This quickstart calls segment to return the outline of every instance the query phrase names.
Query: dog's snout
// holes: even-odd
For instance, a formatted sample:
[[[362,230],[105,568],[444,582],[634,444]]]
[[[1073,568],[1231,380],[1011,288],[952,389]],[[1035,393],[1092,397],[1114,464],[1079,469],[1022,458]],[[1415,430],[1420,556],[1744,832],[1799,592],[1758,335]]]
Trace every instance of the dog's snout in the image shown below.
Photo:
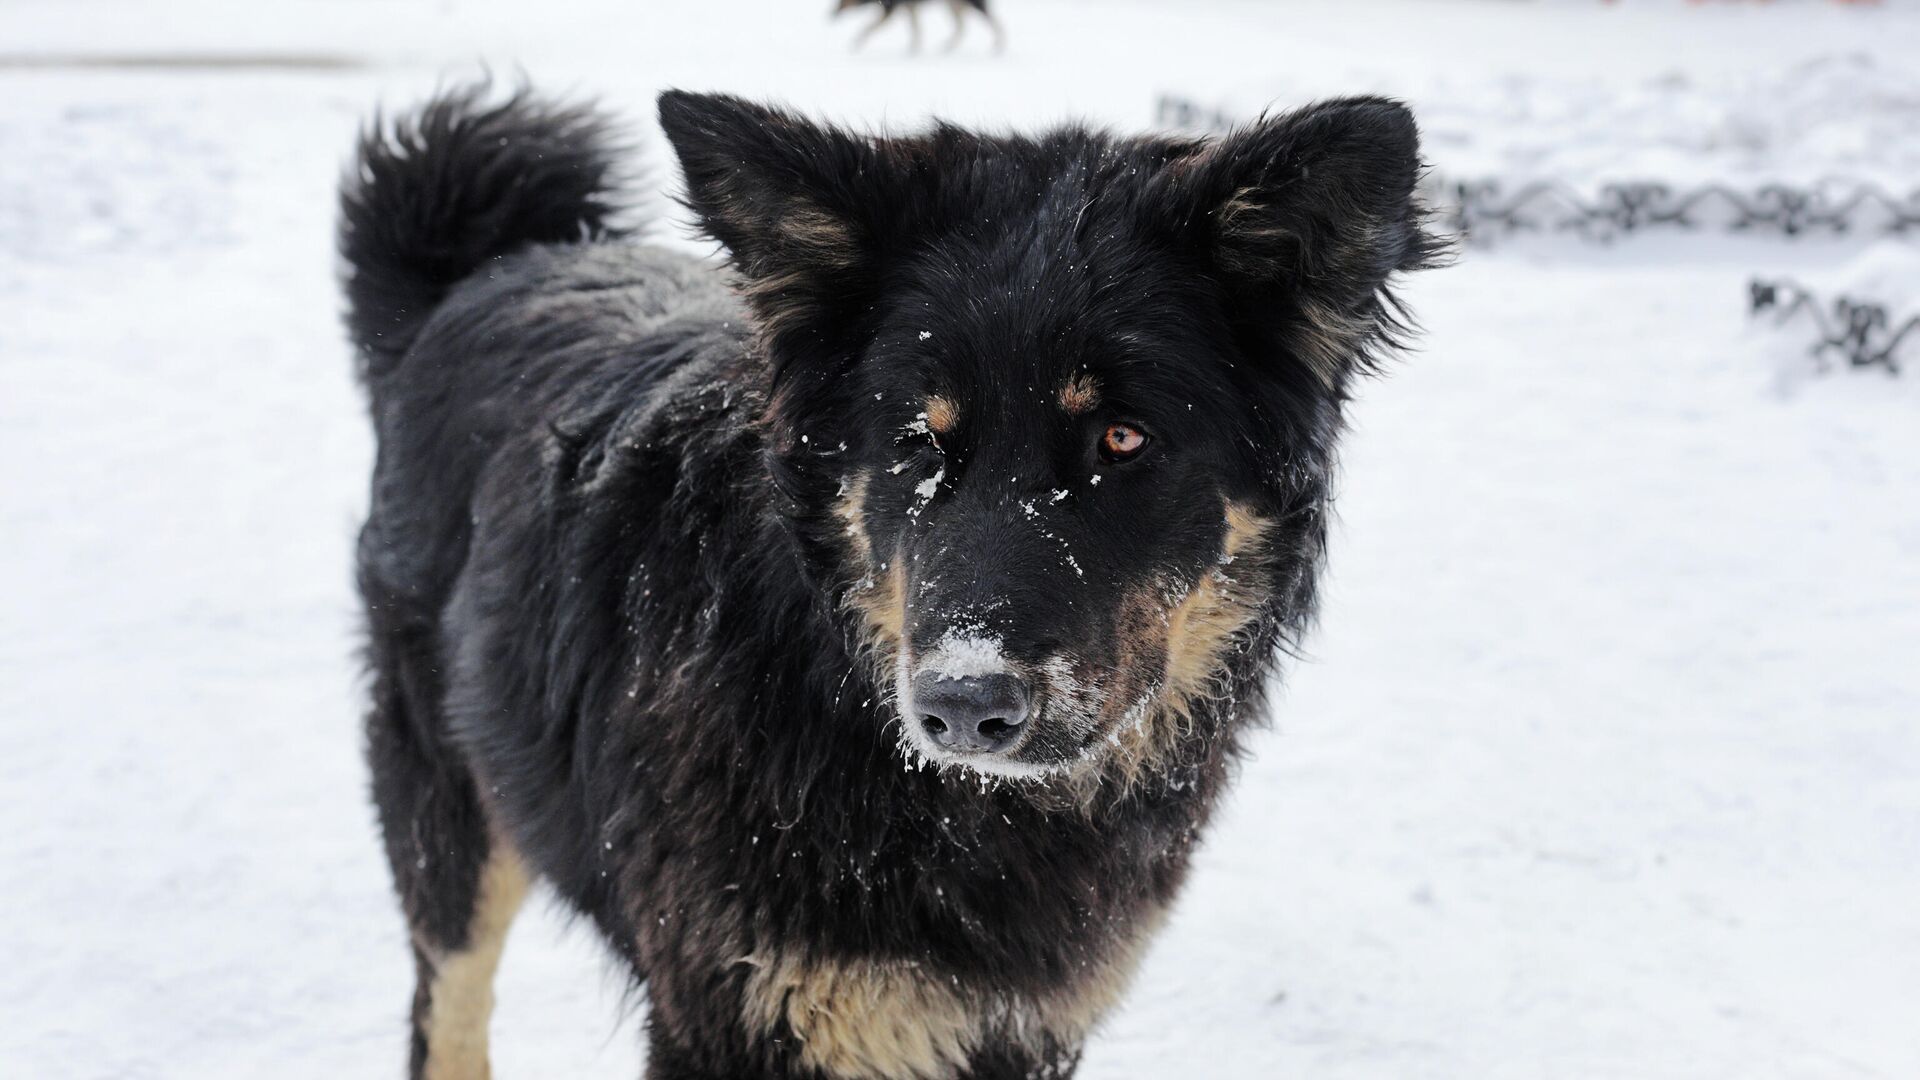
[[[1009,749],[1019,741],[1027,720],[1029,695],[1025,683],[1012,673],[999,673],[951,678],[937,672],[926,672],[917,677],[912,684],[913,709],[922,730],[932,742],[945,749],[968,753],[998,753]]]

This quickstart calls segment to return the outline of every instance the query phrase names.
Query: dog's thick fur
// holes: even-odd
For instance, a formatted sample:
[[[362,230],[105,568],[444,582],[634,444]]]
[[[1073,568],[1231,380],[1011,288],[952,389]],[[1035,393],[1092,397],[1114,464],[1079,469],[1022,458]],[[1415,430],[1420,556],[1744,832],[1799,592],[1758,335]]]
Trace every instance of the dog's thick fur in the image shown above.
[[[657,1080],[924,1080],[1070,1076],[1087,1032],[1115,1001],[1178,888],[1279,651],[1309,623],[1345,389],[1401,328],[1389,282],[1437,255],[1415,199],[1418,141],[1407,110],[1380,98],[1329,101],[1217,139],[1119,138],[1071,127],[1036,137],[986,136],[944,126],[910,137],[859,136],[727,97],[666,93],[660,117],[685,171],[687,202],[731,257],[730,275],[623,235],[610,128],[591,112],[470,90],[367,134],[342,198],[349,318],[380,444],[359,551],[374,692],[367,727],[375,795],[418,966],[411,1075],[484,1077],[491,974],[515,906],[536,877],[594,922],[651,995],[649,1075]],[[1021,743],[1001,754],[965,757],[930,743],[911,701],[916,673],[985,666],[1026,679],[1035,701]],[[1097,449],[1119,423],[1152,439],[1126,461]]]

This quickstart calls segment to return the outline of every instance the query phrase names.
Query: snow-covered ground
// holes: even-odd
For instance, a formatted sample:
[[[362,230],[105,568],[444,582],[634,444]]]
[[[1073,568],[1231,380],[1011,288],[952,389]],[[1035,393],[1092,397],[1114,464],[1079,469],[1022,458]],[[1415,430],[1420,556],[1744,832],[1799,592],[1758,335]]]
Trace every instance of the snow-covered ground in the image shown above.
[[[1071,115],[1138,129],[1164,91],[1239,109],[1359,89],[1403,93],[1430,115],[1435,159],[1483,173],[1803,180],[1838,174],[1920,184],[1920,10],[1887,5],[1449,0],[1001,0],[1013,47],[908,60],[901,30],[853,57],[824,0],[172,0],[13,0],[0,6],[0,888],[0,1078],[397,1076],[410,971],[361,776],[349,550],[371,448],[338,327],[330,232],[332,186],[354,126],[378,102],[400,105],[484,62],[556,89],[596,93],[636,117],[658,190],[673,176],[647,115],[662,85],[733,90],[878,124],[934,114],[1023,129]],[[1129,1001],[1093,1041],[1088,1079],[1920,1077],[1920,373],[1805,375],[1801,340],[1750,328],[1742,308],[1749,273],[1871,284],[1899,309],[1920,308],[1920,238],[1817,243],[1663,236],[1595,248],[1560,239],[1478,251],[1411,288],[1429,338],[1357,406],[1325,620]],[[588,935],[536,905],[510,941],[494,1032],[500,1077],[634,1076],[638,1017]],[[297,59],[290,69],[157,67],[135,61],[212,55]]]

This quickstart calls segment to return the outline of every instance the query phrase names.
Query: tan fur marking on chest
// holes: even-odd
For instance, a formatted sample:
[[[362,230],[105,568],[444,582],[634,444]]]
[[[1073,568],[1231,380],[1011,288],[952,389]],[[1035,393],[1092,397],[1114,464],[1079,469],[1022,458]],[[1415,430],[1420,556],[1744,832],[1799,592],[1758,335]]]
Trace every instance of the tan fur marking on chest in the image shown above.
[[[747,1024],[766,1030],[784,1021],[800,1044],[800,1064],[841,1080],[940,1080],[955,1075],[981,1037],[983,1019],[953,990],[907,964],[870,961],[806,962],[786,957],[747,960],[755,969],[748,982],[745,1006]]]
[[[803,960],[791,955],[757,956],[744,959],[753,969],[744,1003],[746,1023],[766,1031],[783,1021],[801,1043],[800,1062],[838,1080],[945,1080],[959,1074],[977,1048],[1005,1038],[1041,1050],[1047,1045],[1077,1046],[1126,994],[1151,941],[1165,921],[1164,907],[1144,913],[1102,957],[1086,964],[1078,978],[1036,998],[1013,998],[976,987],[969,991],[921,967],[904,962]]]

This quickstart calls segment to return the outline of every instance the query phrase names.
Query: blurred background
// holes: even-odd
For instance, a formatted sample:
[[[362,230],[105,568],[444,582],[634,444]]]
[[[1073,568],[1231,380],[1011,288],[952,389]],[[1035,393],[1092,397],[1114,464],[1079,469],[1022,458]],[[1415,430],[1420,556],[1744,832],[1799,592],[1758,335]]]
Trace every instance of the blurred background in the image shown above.
[[[913,127],[932,117],[1028,131],[1071,117],[1126,130],[1207,130],[1323,95],[1382,91],[1411,101],[1427,133],[1434,200],[1465,238],[1457,266],[1409,283],[1426,338],[1355,404],[1324,618],[1126,1005],[1092,1041],[1084,1078],[1920,1077],[1920,299],[1920,12],[1913,3],[1537,0],[994,0],[1005,49],[978,17],[951,53],[947,5],[926,4],[919,51],[901,14],[853,48],[872,11],[832,18],[833,0],[0,0],[0,821],[0,1077],[396,1076],[411,974],[358,759],[361,692],[349,558],[372,448],[342,335],[331,230],[335,184],[358,125],[481,71],[600,101],[631,119],[656,240],[697,249],[668,199],[679,179],[651,118],[664,86],[733,91],[861,125]],[[639,1014],[588,935],[536,904],[508,944],[493,1037],[501,1077],[637,1076]]]

